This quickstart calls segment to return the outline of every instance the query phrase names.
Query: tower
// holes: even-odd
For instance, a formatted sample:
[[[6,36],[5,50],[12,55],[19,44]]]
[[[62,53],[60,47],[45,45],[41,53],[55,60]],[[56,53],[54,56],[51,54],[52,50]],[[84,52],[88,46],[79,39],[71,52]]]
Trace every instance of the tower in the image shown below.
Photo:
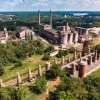
[[[50,24],[52,28],[52,11],[50,9]]]
[[[38,12],[38,24],[40,24],[40,9]]]

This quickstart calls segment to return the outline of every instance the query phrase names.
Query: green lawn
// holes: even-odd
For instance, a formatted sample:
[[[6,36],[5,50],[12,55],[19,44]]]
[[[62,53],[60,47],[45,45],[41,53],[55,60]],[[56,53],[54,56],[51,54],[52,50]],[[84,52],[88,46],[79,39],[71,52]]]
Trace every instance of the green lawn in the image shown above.
[[[100,68],[98,69],[89,75],[89,77],[95,77],[93,78],[97,77],[100,77]]]
[[[9,80],[14,79],[16,76],[16,72],[19,72],[21,76],[27,74],[28,68],[30,67],[33,73],[36,69],[37,70],[39,64],[42,66],[40,67],[45,67],[45,63],[47,62],[40,59],[44,56],[42,55],[38,55],[30,57],[25,60],[23,60],[23,65],[20,67],[12,69],[14,65],[13,64],[10,66],[4,66],[5,68],[5,72],[3,76],[0,76],[0,79],[2,79],[4,83],[5,82]],[[51,62],[53,63],[53,58],[54,60],[53,56],[50,61]]]

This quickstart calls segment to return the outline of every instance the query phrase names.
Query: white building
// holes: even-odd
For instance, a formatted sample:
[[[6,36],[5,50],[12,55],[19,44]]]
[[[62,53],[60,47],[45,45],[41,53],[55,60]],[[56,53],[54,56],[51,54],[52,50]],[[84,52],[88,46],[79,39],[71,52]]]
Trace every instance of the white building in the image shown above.
[[[23,39],[25,39],[25,35],[33,35],[33,39],[34,38],[35,32],[34,32],[28,28],[26,27],[19,27],[17,30],[17,34],[16,34],[18,38]]]

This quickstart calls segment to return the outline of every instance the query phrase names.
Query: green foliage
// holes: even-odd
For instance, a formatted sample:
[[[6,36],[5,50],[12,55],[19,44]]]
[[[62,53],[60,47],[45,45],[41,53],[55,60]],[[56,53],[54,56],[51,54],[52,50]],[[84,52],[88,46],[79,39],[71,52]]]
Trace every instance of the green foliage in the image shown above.
[[[3,75],[5,71],[3,67],[0,67],[0,76],[2,76]]]
[[[95,52],[96,49],[99,53],[100,51],[100,44],[99,44],[95,46],[91,46],[91,52]]]
[[[50,55],[48,54],[44,54],[43,58],[41,59],[44,60],[50,60]]]
[[[27,56],[28,53],[28,56],[31,56],[35,54],[42,55],[44,51],[44,45],[38,40],[29,40],[31,41],[19,42],[15,42],[7,43],[6,46],[4,44],[0,44],[0,55],[1,53],[0,58],[0,66],[8,65],[10,63],[17,63],[15,62],[19,59],[25,59]]]
[[[8,89],[0,88],[0,100],[11,100],[10,95],[9,97],[9,92],[6,90]]]
[[[59,76],[59,78],[60,76],[62,80],[66,77],[70,75],[66,72],[68,71],[65,71],[61,70],[61,69],[60,65],[56,64],[58,65],[54,65],[49,69],[51,70],[47,73],[46,74],[47,79],[54,79]]]
[[[69,48],[69,53],[74,53],[75,49],[76,51],[75,46],[74,48],[73,46]]]
[[[36,87],[35,92],[37,93],[41,93],[45,91],[47,87],[46,88],[47,81],[45,77],[44,76],[40,76],[38,77],[37,78],[35,84]]]
[[[74,79],[69,77],[63,77],[63,79],[61,79],[61,82],[57,88],[57,90],[53,93],[51,97],[54,98],[56,99],[54,100],[99,100],[100,98],[100,93],[99,95],[100,87],[100,79],[97,75],[97,77],[87,77],[83,79],[77,78],[78,79]]]
[[[23,88],[17,88],[17,89],[12,87],[9,87],[5,88],[0,88],[0,100],[25,100],[25,97],[26,93]]]
[[[63,56],[64,56],[68,55],[69,51],[67,50],[59,50],[58,54],[56,55],[59,59],[60,58]]]
[[[44,51],[44,53],[46,53],[50,52],[54,50],[54,46],[51,45],[47,47]]]
[[[15,66],[14,65],[15,68],[23,66],[22,65],[22,61],[21,60],[17,60]]]

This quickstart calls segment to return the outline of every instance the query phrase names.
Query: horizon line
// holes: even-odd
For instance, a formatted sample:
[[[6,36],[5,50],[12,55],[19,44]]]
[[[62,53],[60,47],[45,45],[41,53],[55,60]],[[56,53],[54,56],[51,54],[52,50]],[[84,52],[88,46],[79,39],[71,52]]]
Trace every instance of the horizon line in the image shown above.
[[[29,11],[0,11],[1,12],[38,12],[36,11],[46,12],[50,11],[50,10],[45,10],[47,11],[43,10],[37,10],[33,11],[31,10]],[[89,11],[85,10],[79,10],[81,11],[77,10],[69,10],[65,12],[75,12],[73,11],[81,12],[79,11],[84,12],[100,12],[100,11],[90,10]],[[55,12],[55,11],[58,12],[56,11],[61,12],[66,11],[64,10],[60,11],[58,10],[51,10],[51,11]]]

